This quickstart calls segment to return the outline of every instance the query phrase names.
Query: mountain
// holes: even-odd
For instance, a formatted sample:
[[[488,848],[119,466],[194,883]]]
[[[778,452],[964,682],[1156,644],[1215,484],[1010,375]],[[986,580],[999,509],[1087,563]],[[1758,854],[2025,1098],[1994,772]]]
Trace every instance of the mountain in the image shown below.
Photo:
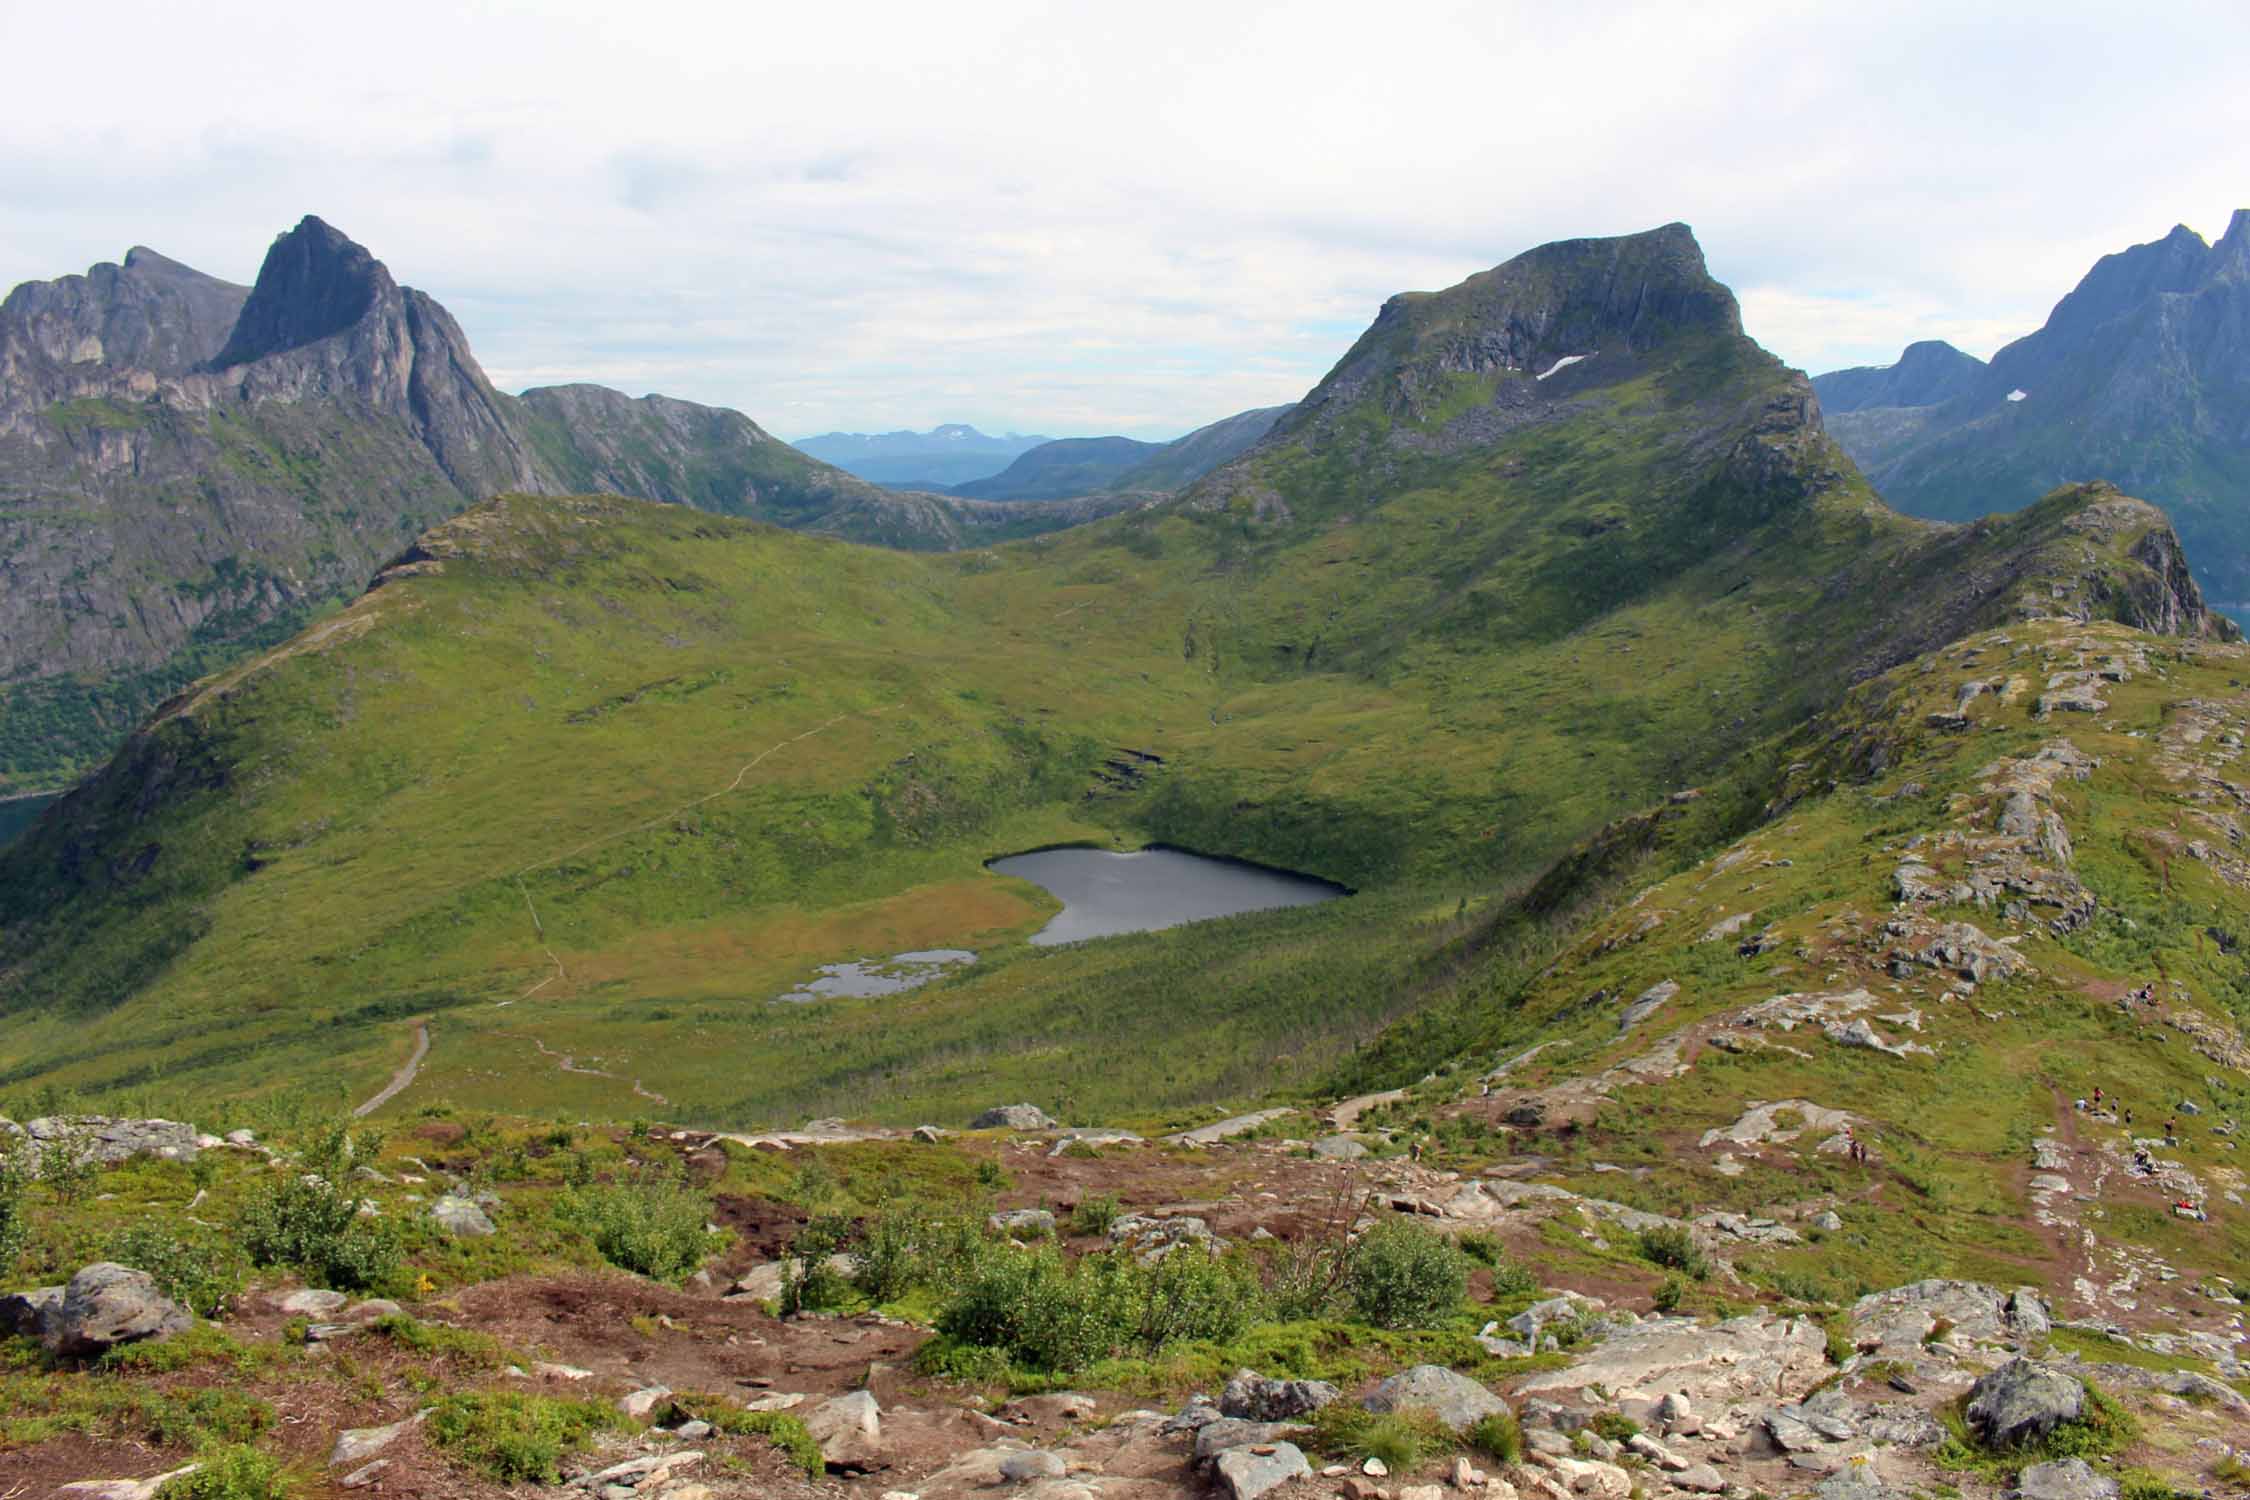
[[[1986,371],[1985,363],[1940,340],[1911,343],[1894,365],[1879,367],[1856,367],[1813,377],[1813,385],[1826,417],[1873,408],[1923,407],[1937,405],[1972,392]]]
[[[685,1117],[739,1124],[845,1111],[899,1119],[1038,1081],[1095,1109],[1163,1112],[1315,1077],[1451,989],[1456,911],[1512,893],[1619,815],[1705,784],[1766,738],[1796,732],[1860,683],[1973,631],[2060,617],[2217,640],[2234,632],[2205,610],[2160,514],[2099,485],[2061,491],[2013,518],[1939,527],[1882,508],[1821,430],[1808,383],[1753,344],[1684,225],[1538,248],[1446,292],[1398,297],[1308,399],[1239,457],[1172,499],[1021,544],[948,554],[891,552],[618,497],[501,496],[427,532],[348,610],[173,701],[0,859],[0,1086],[38,1080],[100,1096],[154,1075],[185,1096],[242,1093],[310,1074],[354,1088],[387,1072],[400,1018],[442,1013],[446,1044],[425,1068],[434,1085],[638,1112],[630,1092],[557,1075],[544,1048],[631,1069]],[[1173,845],[1319,875],[1354,889],[1352,900],[1112,943],[1029,948],[1052,903],[984,866],[1008,850],[1086,841]],[[915,1003],[770,1004],[821,964],[945,946],[985,957]],[[1698,806],[1720,827],[1757,811],[1749,789]]]
[[[923,433],[902,430],[877,434],[832,432],[794,441],[794,448],[861,478],[883,485],[942,489],[997,474],[1016,456],[1051,440],[1043,436],[1014,434],[991,437],[966,424],[948,423]]]
[[[2236,212],[2224,237],[2213,246],[2182,225],[2160,240],[2104,257],[2055,308],[2042,329],[2005,347],[1962,389],[1943,381],[1895,389],[1891,405],[1856,398],[1873,385],[1856,371],[1821,378],[1825,389],[1847,393],[1830,426],[1887,500],[1912,514],[1955,519],[2024,505],[2058,484],[2103,477],[2158,503],[2174,521],[2207,589],[2224,601],[2250,600],[2250,352],[2250,210]],[[1950,378],[1963,381],[1970,372],[1951,360]]]
[[[1294,407],[1290,404],[1246,411],[1199,428],[1169,443],[1117,477],[1114,487],[1123,491],[1181,489],[1245,452]]]
[[[1121,475],[1164,450],[1166,445],[1117,436],[1054,440],[1027,451],[991,477],[955,486],[952,493],[966,497],[994,500],[1060,499],[1113,489]]]
[[[1202,427],[1168,443],[1152,443],[1121,437],[1053,440],[1026,451],[1003,471],[987,479],[955,486],[953,494],[995,500],[1054,500],[1113,492],[1126,493],[1170,491],[1183,488],[1252,447],[1292,407],[1286,405],[1243,412]]]
[[[0,570],[0,792],[60,785],[104,755],[157,703],[197,677],[284,639],[322,611],[350,598],[421,530],[496,492],[597,488],[892,545],[941,548],[1068,525],[1105,507],[1101,503],[1025,509],[890,493],[798,453],[738,413],[655,397],[635,401],[594,387],[560,387],[513,398],[490,385],[451,315],[337,230],[311,216],[273,243],[253,289],[222,283],[141,248],[84,276],[19,286],[0,307]]]

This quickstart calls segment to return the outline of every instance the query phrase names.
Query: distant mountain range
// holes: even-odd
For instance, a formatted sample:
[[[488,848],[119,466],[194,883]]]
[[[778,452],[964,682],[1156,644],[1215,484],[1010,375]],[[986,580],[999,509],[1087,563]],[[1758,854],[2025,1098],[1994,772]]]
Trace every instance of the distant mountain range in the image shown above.
[[[1027,451],[996,476],[953,487],[953,494],[972,498],[1019,501],[1058,500],[1110,492],[1167,492],[1185,487],[1251,448],[1294,406],[1284,405],[1242,412],[1163,444],[1116,436],[1052,441]]]
[[[947,423],[923,433],[901,430],[876,434],[833,432],[797,440],[792,444],[801,451],[871,482],[891,486],[924,489],[942,489],[997,474],[1019,455],[1052,440],[1045,436],[1010,433],[1002,436],[987,435],[967,424]]]
[[[2250,210],[2243,210],[2214,246],[2183,225],[2159,240],[2104,257],[2055,308],[2042,329],[2001,349],[1988,364],[1941,343],[1915,343],[1893,367],[1834,371],[1814,380],[1830,430],[1889,502],[1912,514],[1954,520],[2023,507],[2061,483],[2104,479],[2157,503],[2169,514],[2208,593],[2239,608],[2250,599]]]
[[[497,492],[613,491],[858,540],[912,548],[943,548],[1070,525],[1125,501],[1017,507],[886,490],[797,451],[737,412],[577,385],[507,395],[490,385],[453,318],[431,297],[396,283],[380,260],[316,217],[276,239],[252,288],[224,282],[138,246],[119,264],[16,288],[0,306],[0,714],[0,793],[56,785],[104,754],[158,702],[193,679],[292,633],[323,608],[353,596],[422,530]]]

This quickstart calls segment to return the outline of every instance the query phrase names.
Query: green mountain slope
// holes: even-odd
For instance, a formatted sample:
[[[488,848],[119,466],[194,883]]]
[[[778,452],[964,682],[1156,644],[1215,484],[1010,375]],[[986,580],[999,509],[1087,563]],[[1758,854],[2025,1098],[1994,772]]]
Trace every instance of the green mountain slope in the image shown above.
[[[0,604],[0,793],[58,787],[101,759],[158,703],[196,678],[274,645],[361,590],[376,568],[427,527],[501,490],[608,490],[888,545],[939,548],[1048,530],[1121,508],[1123,500],[1014,507],[891,493],[802,454],[736,412],[576,385],[507,396],[486,380],[456,322],[429,296],[395,283],[381,261],[315,217],[275,241],[254,289],[231,286],[141,249],[87,276],[19,286],[0,307],[0,555],[11,584]]]
[[[2111,490],[2072,490],[2009,520],[1944,529],[1884,511],[1820,432],[1805,382],[1743,338],[1732,300],[1681,228],[1541,248],[1446,293],[1396,300],[1312,397],[1247,455],[1169,504],[1006,548],[907,556],[619,499],[504,497],[432,532],[364,600],[270,656],[186,694],[0,860],[2,1074],[116,1090],[160,1074],[175,1089],[359,1085],[385,1071],[404,1015],[445,1015],[435,1077],[480,1078],[493,1097],[632,1113],[636,1096],[611,1079],[558,1072],[553,1056],[593,1057],[695,1118],[749,1120],[843,1107],[898,1118],[1036,1077],[1103,1111],[1221,1098],[1325,1070],[1442,986],[1466,900],[1510,889],[1621,812],[1702,780],[1873,675],[1970,630],[2057,613],[2198,635],[2232,633],[2205,613],[2162,518]],[[1074,949],[1028,950],[1045,898],[981,868],[996,853],[1070,838],[1169,842],[1316,872],[1360,889],[1351,901]],[[948,944],[980,949],[984,963],[909,1000],[773,1005],[821,962]],[[1117,1075],[1121,1046],[1150,1060],[1147,1074]]]

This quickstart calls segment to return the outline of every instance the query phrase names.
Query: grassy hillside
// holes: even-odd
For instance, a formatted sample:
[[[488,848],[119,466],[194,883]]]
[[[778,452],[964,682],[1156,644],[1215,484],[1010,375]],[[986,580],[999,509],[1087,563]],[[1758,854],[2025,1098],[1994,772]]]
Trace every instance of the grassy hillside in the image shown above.
[[[371,1090],[406,1053],[409,1017],[437,1015],[429,1085],[628,1118],[658,1096],[682,1118],[745,1122],[843,1110],[902,1120],[1034,1087],[1106,1117],[1222,1099],[1327,1073],[1394,1020],[1450,993],[1463,924],[1617,814],[1704,779],[1869,676],[1971,629],[2056,610],[2192,631],[2209,628],[2156,513],[2104,490],[2070,492],[2008,521],[1946,531],[1882,510],[1812,423],[1803,381],[1740,336],[1729,299],[1672,234],[1551,247],[1493,275],[1538,294],[1545,331],[1494,311],[1491,279],[1399,306],[1269,440],[1174,503],[1043,539],[961,554],[910,557],[619,499],[504,497],[436,530],[364,600],[299,640],[182,698],[1,860],[0,1084],[47,1080],[91,1091]],[[1049,908],[1036,888],[985,871],[992,855],[1062,841],[1165,842],[1312,872],[1357,888],[1352,901],[1060,951],[1023,948]],[[912,997],[801,1008],[772,1003],[820,963],[936,946],[975,947],[984,961]],[[1548,353],[1599,335],[1601,298],[1623,299],[1622,342],[1546,381]],[[1483,326],[1522,343],[1467,374]],[[1591,276],[1600,306],[1582,317],[1567,290]]]

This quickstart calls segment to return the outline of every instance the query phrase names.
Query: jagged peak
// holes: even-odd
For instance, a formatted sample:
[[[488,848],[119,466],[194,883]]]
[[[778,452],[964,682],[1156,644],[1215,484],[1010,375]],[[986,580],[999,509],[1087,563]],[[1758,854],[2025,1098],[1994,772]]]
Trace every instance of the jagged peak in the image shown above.
[[[398,292],[385,266],[360,245],[313,214],[305,216],[296,227],[278,237],[267,254],[250,297],[213,366],[224,368],[313,343],[349,329],[361,320],[377,302]]]

